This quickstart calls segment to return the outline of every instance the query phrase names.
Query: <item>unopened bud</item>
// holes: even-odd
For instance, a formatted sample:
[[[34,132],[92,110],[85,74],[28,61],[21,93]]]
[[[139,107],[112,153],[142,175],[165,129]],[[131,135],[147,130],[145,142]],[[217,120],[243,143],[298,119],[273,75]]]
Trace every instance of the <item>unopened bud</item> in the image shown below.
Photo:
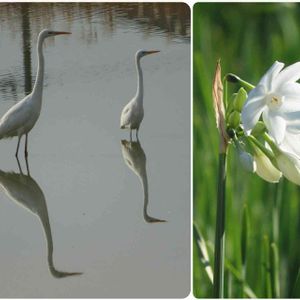
[[[271,161],[260,149],[256,148],[255,152],[254,159],[256,163],[256,172],[258,176],[259,176],[265,180],[272,183],[275,183],[279,181],[282,175],[282,173],[273,165]]]
[[[241,112],[244,104],[246,100],[248,95],[247,94],[246,90],[242,87],[243,88],[240,88],[233,101],[233,107],[236,111]]]
[[[228,123],[229,127],[234,128],[234,129],[238,127],[240,124],[241,120],[241,116],[239,112],[235,111],[234,111],[229,115],[228,119]]]
[[[258,121],[253,129],[252,128],[251,135],[254,135],[252,136],[257,137],[263,135],[264,132],[266,132],[266,128],[265,124],[261,121]]]

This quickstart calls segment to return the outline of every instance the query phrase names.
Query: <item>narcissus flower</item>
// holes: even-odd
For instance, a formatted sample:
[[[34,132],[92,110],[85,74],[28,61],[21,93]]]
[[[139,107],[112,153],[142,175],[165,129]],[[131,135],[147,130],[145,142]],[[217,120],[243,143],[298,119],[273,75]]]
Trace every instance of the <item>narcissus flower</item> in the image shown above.
[[[285,177],[292,182],[298,185],[300,185],[300,161],[299,157],[292,153],[286,152],[287,151],[282,151],[277,155],[276,156],[276,160],[279,168],[282,172]]]
[[[265,137],[268,143],[271,148],[273,153],[276,160],[277,165],[279,169],[286,178],[295,184],[300,185],[300,157],[296,154],[300,151],[294,152],[295,146],[299,145],[299,135],[297,140],[295,135],[290,135],[288,132],[285,136],[283,143],[279,147],[269,136],[265,134]],[[294,144],[292,140],[293,138],[298,143]]]
[[[272,183],[275,183],[279,181],[282,175],[282,173],[276,168],[274,166],[270,160],[262,151],[257,148],[256,148],[254,156],[254,160],[256,164],[256,171],[257,175],[258,175],[265,180]]]
[[[256,87],[249,92],[247,100],[242,110],[241,117],[245,132],[248,134],[258,121],[261,115],[270,135],[274,138],[275,142],[279,144],[283,141],[288,124],[290,130],[300,131],[300,122],[295,122],[292,120],[300,120],[300,84],[296,82],[300,77],[300,61],[283,69],[284,65],[283,63],[276,61],[261,79]]]

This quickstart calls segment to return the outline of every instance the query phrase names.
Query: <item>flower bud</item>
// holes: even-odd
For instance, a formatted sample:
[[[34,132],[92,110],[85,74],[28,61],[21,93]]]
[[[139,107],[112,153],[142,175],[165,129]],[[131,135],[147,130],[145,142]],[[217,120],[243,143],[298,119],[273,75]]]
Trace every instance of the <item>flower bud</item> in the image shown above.
[[[266,128],[265,124],[261,121],[258,121],[254,128],[252,129],[251,134],[252,135],[255,137],[257,137],[263,135],[264,132],[266,132]]]
[[[260,149],[256,148],[255,147],[255,151],[254,160],[256,164],[256,174],[265,180],[272,183],[275,183],[279,181],[282,175],[282,173],[276,168],[274,166],[270,160]]]
[[[244,104],[247,98],[247,93],[245,89],[241,87],[236,95],[235,99],[233,101],[233,106],[236,111],[241,112]]]
[[[238,127],[240,125],[241,117],[240,113],[236,111],[234,111],[229,115],[228,119],[228,123],[229,127],[234,128],[234,129]]]

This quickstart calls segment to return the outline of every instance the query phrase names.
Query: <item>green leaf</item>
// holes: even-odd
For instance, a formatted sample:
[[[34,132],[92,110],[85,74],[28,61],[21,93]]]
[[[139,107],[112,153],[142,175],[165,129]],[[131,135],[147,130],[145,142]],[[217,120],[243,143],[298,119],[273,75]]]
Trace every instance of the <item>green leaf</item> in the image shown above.
[[[270,266],[271,276],[272,296],[274,298],[280,298],[280,290],[279,271],[279,262],[278,249],[275,243],[272,243],[270,247]]]

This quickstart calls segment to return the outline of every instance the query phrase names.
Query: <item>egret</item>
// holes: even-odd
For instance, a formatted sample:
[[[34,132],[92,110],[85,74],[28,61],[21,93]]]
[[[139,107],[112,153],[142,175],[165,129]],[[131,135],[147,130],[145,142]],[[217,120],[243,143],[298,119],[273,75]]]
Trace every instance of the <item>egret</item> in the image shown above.
[[[120,129],[130,129],[130,140],[132,137],[132,130],[136,130],[136,136],[138,139],[138,132],[139,128],[144,116],[143,101],[143,75],[140,62],[141,58],[147,55],[160,52],[161,51],[155,50],[149,50],[151,51],[143,50],[138,50],[135,55],[135,61],[137,73],[137,90],[135,95],[131,101],[124,107],[121,114],[120,125]]]
[[[18,157],[18,152],[21,138],[25,133],[25,157],[29,156],[28,155],[28,134],[35,124],[39,117],[41,109],[42,101],[43,84],[44,74],[44,64],[43,47],[43,43],[45,39],[52,36],[66,34],[70,34],[70,32],[56,31],[45,29],[39,33],[37,44],[37,51],[38,61],[37,74],[34,86],[32,92],[16,104],[9,109],[3,116],[0,120],[0,139],[4,138],[8,138],[16,136],[18,137],[18,142],[16,151],[15,156]]]
[[[143,210],[144,220],[149,223],[166,222],[165,220],[155,218],[150,216],[147,211],[148,205],[149,203],[148,184],[146,166],[146,156],[144,151],[141,146],[139,141],[135,142],[123,140],[121,141],[122,153],[125,162],[130,169],[138,176],[142,184],[143,189],[144,193],[144,203]]]

